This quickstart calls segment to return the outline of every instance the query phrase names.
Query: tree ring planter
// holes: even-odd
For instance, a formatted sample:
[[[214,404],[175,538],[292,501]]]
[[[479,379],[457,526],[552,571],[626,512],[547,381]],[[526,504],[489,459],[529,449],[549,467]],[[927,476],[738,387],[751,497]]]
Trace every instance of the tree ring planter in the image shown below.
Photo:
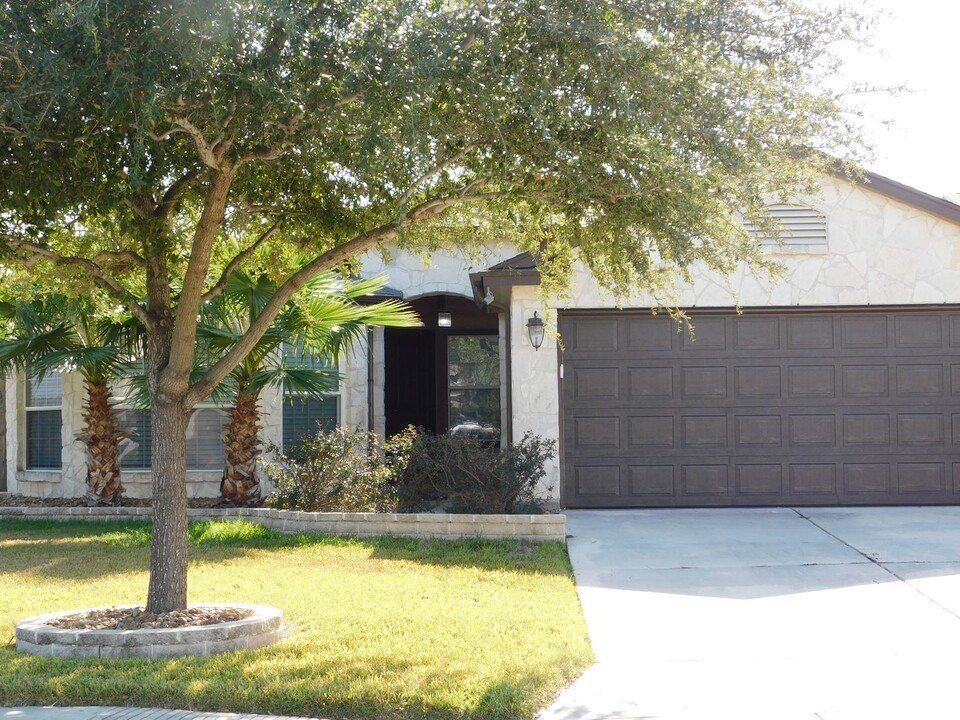
[[[89,630],[53,627],[49,622],[61,617],[80,613],[86,610],[75,610],[39,615],[19,621],[15,627],[16,646],[18,651],[41,656],[86,658],[165,658],[185,656],[204,656],[233,651],[259,648],[276,642],[282,638],[282,611],[272,606],[232,603],[197,603],[189,607],[225,607],[251,610],[254,614],[241,620],[213,624],[171,628],[155,628],[128,630]]]

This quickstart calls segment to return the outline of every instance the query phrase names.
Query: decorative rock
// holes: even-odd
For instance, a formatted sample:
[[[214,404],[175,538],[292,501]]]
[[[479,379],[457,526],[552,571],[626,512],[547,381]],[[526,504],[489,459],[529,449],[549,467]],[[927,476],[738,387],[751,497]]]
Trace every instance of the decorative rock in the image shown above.
[[[27,654],[60,657],[150,658],[189,656],[205,656],[224,652],[259,648],[276,642],[282,638],[282,611],[272,606],[232,603],[198,603],[189,607],[226,607],[249,610],[253,615],[237,621],[183,627],[128,630],[82,630],[54,627],[48,623],[59,618],[84,612],[77,610],[45,614],[24,619],[15,624],[16,649]]]

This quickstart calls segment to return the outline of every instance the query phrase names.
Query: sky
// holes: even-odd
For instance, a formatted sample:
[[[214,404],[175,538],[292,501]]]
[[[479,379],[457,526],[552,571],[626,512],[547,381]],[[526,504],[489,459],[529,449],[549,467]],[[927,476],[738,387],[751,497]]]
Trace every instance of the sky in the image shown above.
[[[866,164],[867,169],[938,197],[950,193],[960,196],[960,31],[960,3],[955,0],[869,0],[865,13],[878,17],[877,24],[869,33],[873,49],[840,48],[846,80],[866,82],[876,86],[906,85],[910,90],[895,97],[880,95],[863,96],[857,102],[864,114],[865,134],[874,149],[876,160]],[[823,5],[838,5],[842,0],[823,0]]]

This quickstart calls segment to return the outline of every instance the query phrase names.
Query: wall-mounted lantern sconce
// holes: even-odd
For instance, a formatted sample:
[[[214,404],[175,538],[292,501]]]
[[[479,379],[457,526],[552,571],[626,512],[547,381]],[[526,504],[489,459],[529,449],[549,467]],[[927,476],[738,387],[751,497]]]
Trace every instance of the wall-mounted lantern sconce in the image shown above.
[[[535,350],[539,350],[543,343],[545,335],[545,328],[543,320],[535,311],[533,317],[527,320],[526,326],[530,342]]]
[[[439,312],[438,314],[437,323],[438,327],[447,328],[452,327],[452,317],[451,313],[447,312]]]

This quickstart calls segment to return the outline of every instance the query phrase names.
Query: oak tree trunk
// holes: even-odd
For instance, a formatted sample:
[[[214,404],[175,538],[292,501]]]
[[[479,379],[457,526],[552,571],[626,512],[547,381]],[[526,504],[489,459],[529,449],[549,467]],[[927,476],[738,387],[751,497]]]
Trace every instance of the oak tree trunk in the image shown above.
[[[146,610],[152,613],[164,613],[185,608],[187,603],[187,504],[186,481],[186,433],[188,414],[181,401],[161,396],[154,398],[152,409],[153,438],[152,453],[153,497],[153,522],[150,573]]]

